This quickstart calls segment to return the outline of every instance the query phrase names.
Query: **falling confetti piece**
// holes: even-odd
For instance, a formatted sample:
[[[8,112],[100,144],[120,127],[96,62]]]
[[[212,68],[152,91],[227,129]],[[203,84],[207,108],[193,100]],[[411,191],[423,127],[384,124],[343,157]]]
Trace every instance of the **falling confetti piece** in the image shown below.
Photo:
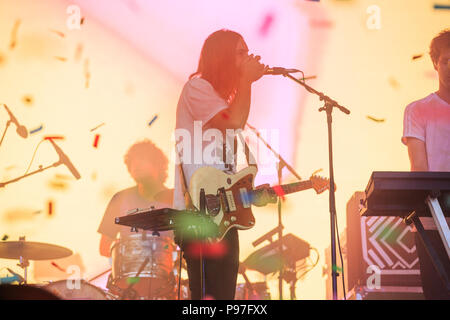
[[[2,238],[2,241],[6,241],[9,237],[9,236],[5,234]]]
[[[415,60],[420,58],[424,55],[422,54],[418,54],[420,55],[414,55],[412,58],[412,60]]]
[[[104,123],[101,124],[95,127],[90,130],[92,132],[96,130],[102,126],[106,124]]]
[[[84,65],[85,82],[85,88],[89,88],[90,83],[90,79],[91,75],[89,71],[89,59],[86,59]]]
[[[35,129],[30,131],[30,134],[33,134],[38,132],[42,130],[43,129],[43,125],[41,125],[41,126]]]
[[[75,54],[74,58],[76,62],[78,62],[82,59],[81,58],[83,51],[83,44],[79,43],[77,46],[75,53]]]
[[[222,115],[223,118],[227,120],[229,120],[229,115],[225,112],[223,112]]]
[[[48,185],[51,189],[56,190],[67,190],[68,186],[68,184],[64,182],[54,181],[49,181]]]
[[[38,211],[33,212],[33,214],[39,214],[43,211],[42,210],[38,210]]]
[[[19,18],[15,23],[12,30],[11,34],[10,49],[11,50],[15,48],[17,44],[17,35],[18,29],[21,23],[21,21]]]
[[[72,178],[71,176],[67,175],[59,174],[55,174],[55,179],[66,180],[71,180]]]
[[[268,13],[264,18],[263,22],[259,30],[260,35],[263,36],[267,36],[268,33],[273,23],[274,17],[275,16],[271,13]]]
[[[400,86],[399,82],[394,78],[392,77],[389,78],[389,83],[394,89],[398,89]]]
[[[25,95],[24,97],[23,95],[22,102],[26,105],[31,106],[34,102],[33,96],[29,95]]]
[[[6,60],[6,56],[2,53],[0,51],[0,65],[1,67],[4,63],[5,65]]]
[[[91,178],[94,182],[97,178],[97,173],[95,172],[94,171],[91,175]]]
[[[96,133],[93,145],[93,147],[97,148],[98,146],[98,144],[100,136],[101,135],[97,134]]]
[[[48,205],[47,207],[48,211],[47,212],[50,217],[53,213],[53,203],[52,201],[48,201]]]
[[[51,264],[53,266],[59,270],[65,273],[66,273],[66,270],[63,268],[59,266],[59,265],[52,261]]]
[[[434,4],[433,8],[436,10],[450,10],[450,5],[446,5]]]
[[[131,277],[127,278],[127,284],[135,284],[139,282],[140,280],[140,278],[138,277]]]
[[[17,167],[14,165],[12,165],[7,167],[4,169],[7,171],[9,171],[13,169]]]
[[[314,20],[310,20],[310,26],[314,28],[332,28],[334,25],[333,21],[325,20],[318,20],[312,19]]]
[[[60,61],[65,62],[67,61],[67,58],[63,57],[55,56],[54,58]]]
[[[63,32],[56,30],[50,29],[50,31],[63,38],[65,37],[65,34]]]
[[[385,119],[378,119],[368,115],[365,117],[368,117],[366,118],[375,122],[382,123],[380,122],[385,122]]]
[[[86,17],[82,17],[80,21],[80,26],[84,24],[85,18]]]
[[[46,136],[42,139],[47,140],[64,140],[64,137],[62,136]]]
[[[148,125],[151,126],[156,119],[158,118],[158,115],[155,115],[153,119],[150,121]]]

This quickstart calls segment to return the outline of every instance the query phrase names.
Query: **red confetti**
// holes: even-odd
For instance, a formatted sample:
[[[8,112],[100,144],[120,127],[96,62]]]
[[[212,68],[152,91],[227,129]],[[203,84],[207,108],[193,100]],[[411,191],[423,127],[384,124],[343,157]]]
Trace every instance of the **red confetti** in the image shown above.
[[[59,270],[65,273],[66,273],[66,270],[59,266],[59,265],[52,261],[51,264],[53,266]]]
[[[62,136],[46,136],[45,135],[44,140],[64,140],[64,137]]]
[[[222,115],[223,118],[227,120],[229,120],[230,117],[229,116],[226,112],[223,112]]]
[[[285,193],[281,186],[277,185],[279,186],[273,186],[272,188],[279,197],[284,201],[285,199]]]
[[[274,18],[273,14],[270,13],[266,15],[262,24],[260,28],[259,32],[261,36],[266,36],[273,22]]]
[[[53,213],[53,203],[54,202],[50,201],[48,203],[48,214],[50,217]]]
[[[203,257],[212,258],[218,258],[222,257],[227,253],[228,249],[226,245],[222,242],[212,243],[197,242],[193,242],[188,246],[187,250],[188,254],[194,257],[200,257],[200,255],[203,255]]]
[[[96,134],[93,145],[96,149],[98,146],[98,144],[100,136],[99,134]]]

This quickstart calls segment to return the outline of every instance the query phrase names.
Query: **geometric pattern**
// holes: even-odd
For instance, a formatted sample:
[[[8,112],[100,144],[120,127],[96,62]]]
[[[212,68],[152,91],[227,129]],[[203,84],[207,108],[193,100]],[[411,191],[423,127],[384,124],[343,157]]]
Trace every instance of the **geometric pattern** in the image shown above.
[[[363,258],[367,265],[375,265],[381,270],[381,274],[390,275],[403,275],[420,274],[419,265],[419,260],[417,256],[415,244],[411,226],[406,226],[401,218],[382,216],[375,216],[371,217],[362,217],[361,222],[361,234]]]

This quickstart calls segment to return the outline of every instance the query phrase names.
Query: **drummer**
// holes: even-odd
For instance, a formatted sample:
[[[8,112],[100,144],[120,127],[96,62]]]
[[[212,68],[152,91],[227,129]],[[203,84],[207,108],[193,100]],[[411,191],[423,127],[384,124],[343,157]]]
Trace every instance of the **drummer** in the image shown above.
[[[100,255],[107,257],[111,256],[110,248],[120,232],[121,236],[130,232],[130,227],[122,226],[115,224],[115,218],[125,215],[127,211],[137,208],[142,209],[154,206],[156,209],[161,208],[172,207],[173,189],[166,188],[164,184],[167,178],[168,160],[164,153],[152,142],[147,138],[132,145],[129,149],[124,157],[124,161],[131,176],[136,183],[136,185],[118,192],[113,196],[108,205],[101,222],[98,231],[101,235],[100,246]],[[161,232],[161,236],[169,236],[173,238],[172,231]]]

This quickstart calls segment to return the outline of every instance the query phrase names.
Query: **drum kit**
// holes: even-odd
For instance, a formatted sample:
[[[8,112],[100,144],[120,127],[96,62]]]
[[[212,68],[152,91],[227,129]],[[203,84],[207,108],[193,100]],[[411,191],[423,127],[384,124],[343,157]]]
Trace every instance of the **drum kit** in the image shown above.
[[[159,219],[145,219],[147,224],[150,220],[158,225],[149,226],[138,232],[137,225],[141,226],[143,222],[129,221],[118,223],[117,218],[115,223],[133,226],[131,233],[122,232],[119,238],[111,248],[112,266],[105,290],[89,283],[105,273],[100,274],[89,281],[81,279],[70,279],[40,284],[29,284],[27,278],[27,272],[30,260],[50,260],[64,258],[72,255],[72,251],[68,248],[46,243],[25,241],[25,237],[21,237],[18,241],[0,241],[0,259],[8,259],[19,260],[18,266],[23,269],[23,277],[8,269],[15,277],[0,278],[0,284],[6,284],[15,281],[19,283],[19,287],[34,287],[63,300],[171,300],[180,299],[185,300],[189,299],[188,279],[181,279],[181,269],[186,267],[177,246],[173,243],[173,238],[159,232],[173,229],[173,221],[162,218],[162,216],[170,217],[166,211],[152,210],[153,218],[158,214]],[[245,275],[245,269],[252,269],[258,271],[258,265],[254,266],[245,260],[239,271],[246,281],[237,285],[235,298],[239,300],[264,299],[270,299],[270,294],[265,282],[251,283]],[[0,291],[0,299],[4,298]],[[138,217],[142,219],[142,215]]]

